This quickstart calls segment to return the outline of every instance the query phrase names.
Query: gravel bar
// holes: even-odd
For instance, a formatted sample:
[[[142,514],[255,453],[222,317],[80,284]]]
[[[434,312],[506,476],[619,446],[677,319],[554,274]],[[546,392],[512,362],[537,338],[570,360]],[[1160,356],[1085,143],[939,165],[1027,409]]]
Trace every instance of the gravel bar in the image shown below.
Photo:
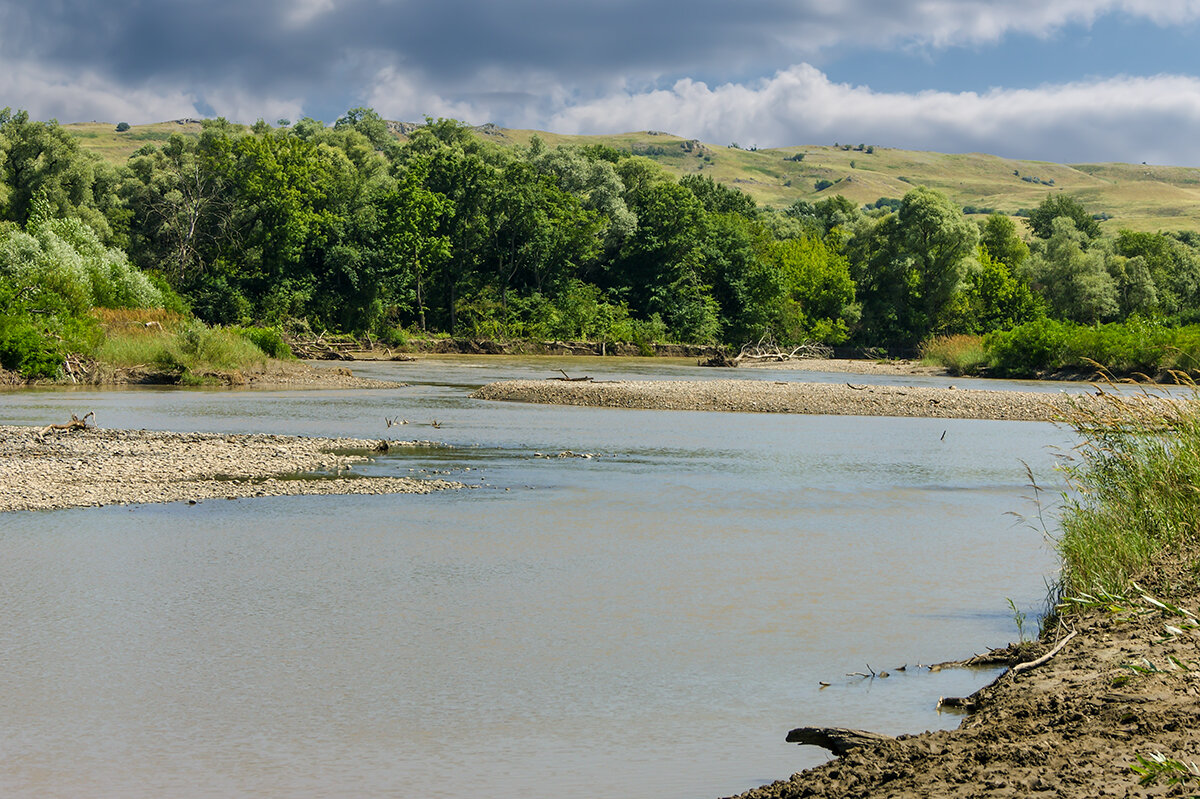
[[[409,442],[268,435],[237,435],[119,430],[91,428],[65,431],[30,427],[0,426],[0,511],[56,509],[121,504],[297,495],[422,493],[464,487],[456,482],[395,477],[356,477],[352,466],[368,461],[373,455],[398,448],[421,446],[421,442]]]
[[[1040,421],[1056,421],[1068,410],[1071,401],[1068,394],[927,387],[915,387],[742,380],[686,381],[621,381],[605,382],[529,381],[500,381],[484,386],[471,396],[477,399],[641,409],[723,411],[841,415],[889,416]]]

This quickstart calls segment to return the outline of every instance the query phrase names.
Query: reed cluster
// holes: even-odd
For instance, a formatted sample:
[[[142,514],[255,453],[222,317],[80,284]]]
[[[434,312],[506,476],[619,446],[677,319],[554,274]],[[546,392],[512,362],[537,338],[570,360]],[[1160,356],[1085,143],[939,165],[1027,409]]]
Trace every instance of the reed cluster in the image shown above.
[[[1070,488],[1065,495],[1056,545],[1062,561],[1061,590],[1067,596],[1098,591],[1121,592],[1161,554],[1195,560],[1200,536],[1200,399],[1193,384],[1191,396],[1170,399],[1148,391],[1134,398],[1101,390],[1099,397],[1075,403],[1066,420],[1083,438],[1064,467]]]

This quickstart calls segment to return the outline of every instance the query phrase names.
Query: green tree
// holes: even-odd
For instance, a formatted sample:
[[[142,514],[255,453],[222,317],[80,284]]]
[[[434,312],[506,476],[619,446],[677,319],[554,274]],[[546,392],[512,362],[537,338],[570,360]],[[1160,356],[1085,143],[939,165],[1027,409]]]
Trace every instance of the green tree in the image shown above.
[[[961,211],[939,192],[922,187],[905,194],[898,212],[875,219],[861,218],[846,246],[863,311],[861,332],[866,343],[911,347],[928,337],[951,327],[959,316],[955,309],[969,262],[974,254],[978,235],[976,226],[965,219]]]
[[[758,214],[757,205],[749,195],[737,189],[715,181],[710,176],[686,175],[679,179],[679,184],[692,191],[710,213],[738,214],[751,219]]]
[[[1030,256],[1029,247],[1018,235],[1016,225],[1011,218],[1003,214],[993,213],[982,223],[980,233],[980,243],[987,251],[991,258],[1004,264],[1011,270],[1019,270]]]
[[[1047,196],[1040,205],[1029,214],[1028,223],[1034,234],[1041,239],[1048,239],[1055,233],[1054,220],[1061,218],[1070,219],[1076,229],[1089,240],[1096,238],[1100,232],[1099,222],[1088,212],[1078,200],[1064,193],[1047,194]]]
[[[987,246],[981,243],[978,254],[978,261],[969,268],[964,291],[964,307],[961,320],[955,327],[963,332],[984,333],[1000,329],[1009,329],[1038,317],[1042,312],[1040,305],[1027,283],[1016,275],[1014,271],[1006,261],[994,256]]]
[[[414,289],[414,299],[421,331],[427,330],[425,309],[427,275],[449,257],[451,249],[449,237],[437,233],[445,216],[453,213],[453,206],[444,196],[428,190],[422,185],[427,176],[428,165],[421,161],[409,162],[408,171],[400,184],[382,203],[384,218],[382,225],[394,280],[404,277],[411,279]]]
[[[631,205],[638,218],[638,229],[622,249],[620,256],[611,266],[608,279],[621,298],[627,300],[632,311],[643,318],[658,314],[667,325],[671,335],[684,341],[714,341],[720,336],[719,308],[704,277],[704,247],[707,237],[707,215],[701,203],[691,191],[672,182],[659,180],[643,171],[644,180],[639,178]],[[641,159],[628,159],[625,164]]]
[[[1052,234],[1031,261],[1030,272],[1034,286],[1040,290],[1054,316],[1076,322],[1094,323],[1116,317],[1120,310],[1115,282],[1106,267],[1102,252],[1087,250],[1087,236],[1077,229],[1070,218],[1063,216],[1052,220]]]
[[[974,253],[977,240],[977,228],[963,217],[961,210],[940,193],[921,186],[905,195],[898,215],[901,254],[910,264],[910,295],[913,307],[918,311],[917,329],[913,331],[923,338],[936,330],[942,321],[942,313],[960,289],[966,274],[968,260]]]
[[[116,195],[116,171],[96,156],[81,149],[76,140],[55,121],[41,122],[30,120],[27,112],[5,108],[0,111],[0,188],[0,217],[24,225],[29,221],[35,196],[44,197],[57,217],[79,217],[95,229],[106,244],[122,244],[127,218]]]
[[[789,343],[801,343],[808,340],[816,340],[831,344],[840,344],[846,340],[852,327],[859,321],[861,310],[856,301],[856,286],[850,274],[850,265],[847,257],[814,235],[800,238],[773,242],[771,247],[781,278],[785,304],[780,334]]]

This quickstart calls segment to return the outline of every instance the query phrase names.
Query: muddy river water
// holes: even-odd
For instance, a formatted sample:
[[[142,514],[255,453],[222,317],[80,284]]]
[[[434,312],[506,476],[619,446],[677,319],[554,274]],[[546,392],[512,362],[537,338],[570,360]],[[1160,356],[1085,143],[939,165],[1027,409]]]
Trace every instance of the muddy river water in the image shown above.
[[[0,795],[48,797],[275,796],[712,797],[738,792],[825,760],[825,753],[784,743],[787,730],[800,725],[850,726],[894,734],[957,725],[959,718],[935,711],[938,696],[967,694],[990,679],[991,672],[927,672],[916,665],[965,657],[1018,636],[1009,598],[1035,622],[1055,559],[1033,515],[1025,463],[1055,495],[1055,455],[1073,443],[1068,431],[1044,423],[620,410],[485,403],[467,396],[485,381],[557,374],[694,379],[728,376],[679,362],[430,357],[417,363],[355,364],[355,373],[410,385],[364,391],[101,390],[0,393],[0,421],[41,425],[92,410],[101,426],[191,431],[262,432],[433,440],[445,445],[381,458],[366,469],[374,474],[440,473],[476,487],[428,496],[295,497],[5,514],[0,527]],[[846,381],[846,375],[754,370],[752,379]],[[851,377],[852,381],[971,386],[961,379]],[[886,680],[847,675],[888,670]]]

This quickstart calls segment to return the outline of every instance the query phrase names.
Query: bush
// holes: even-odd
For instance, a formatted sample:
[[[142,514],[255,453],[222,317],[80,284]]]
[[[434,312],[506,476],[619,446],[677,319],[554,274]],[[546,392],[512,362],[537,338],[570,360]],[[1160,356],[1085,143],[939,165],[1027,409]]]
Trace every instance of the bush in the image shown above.
[[[277,359],[293,359],[295,356],[283,338],[279,328],[261,327],[234,327],[229,330],[235,333],[254,345],[269,357]]]
[[[1068,335],[1066,324],[1045,317],[1018,326],[1008,331],[995,331],[984,337],[984,345],[989,357],[989,365],[994,372],[1002,376],[1034,378],[1042,371],[1060,367]]]
[[[0,316],[0,363],[4,368],[18,372],[26,378],[53,378],[58,374],[63,362],[63,356],[57,343],[39,330],[30,320],[10,315]]]
[[[1200,326],[1169,328],[1132,316],[1127,322],[1090,326],[1042,318],[1016,327],[1011,330],[990,333],[984,340],[991,367],[998,374],[1016,377],[1036,377],[1039,373],[1064,369],[1092,370],[1098,367],[1117,375],[1142,373],[1152,378],[1171,369],[1195,374],[1200,367]]]
[[[119,122],[116,126],[115,130],[120,133],[130,130],[131,126],[128,122]]]

